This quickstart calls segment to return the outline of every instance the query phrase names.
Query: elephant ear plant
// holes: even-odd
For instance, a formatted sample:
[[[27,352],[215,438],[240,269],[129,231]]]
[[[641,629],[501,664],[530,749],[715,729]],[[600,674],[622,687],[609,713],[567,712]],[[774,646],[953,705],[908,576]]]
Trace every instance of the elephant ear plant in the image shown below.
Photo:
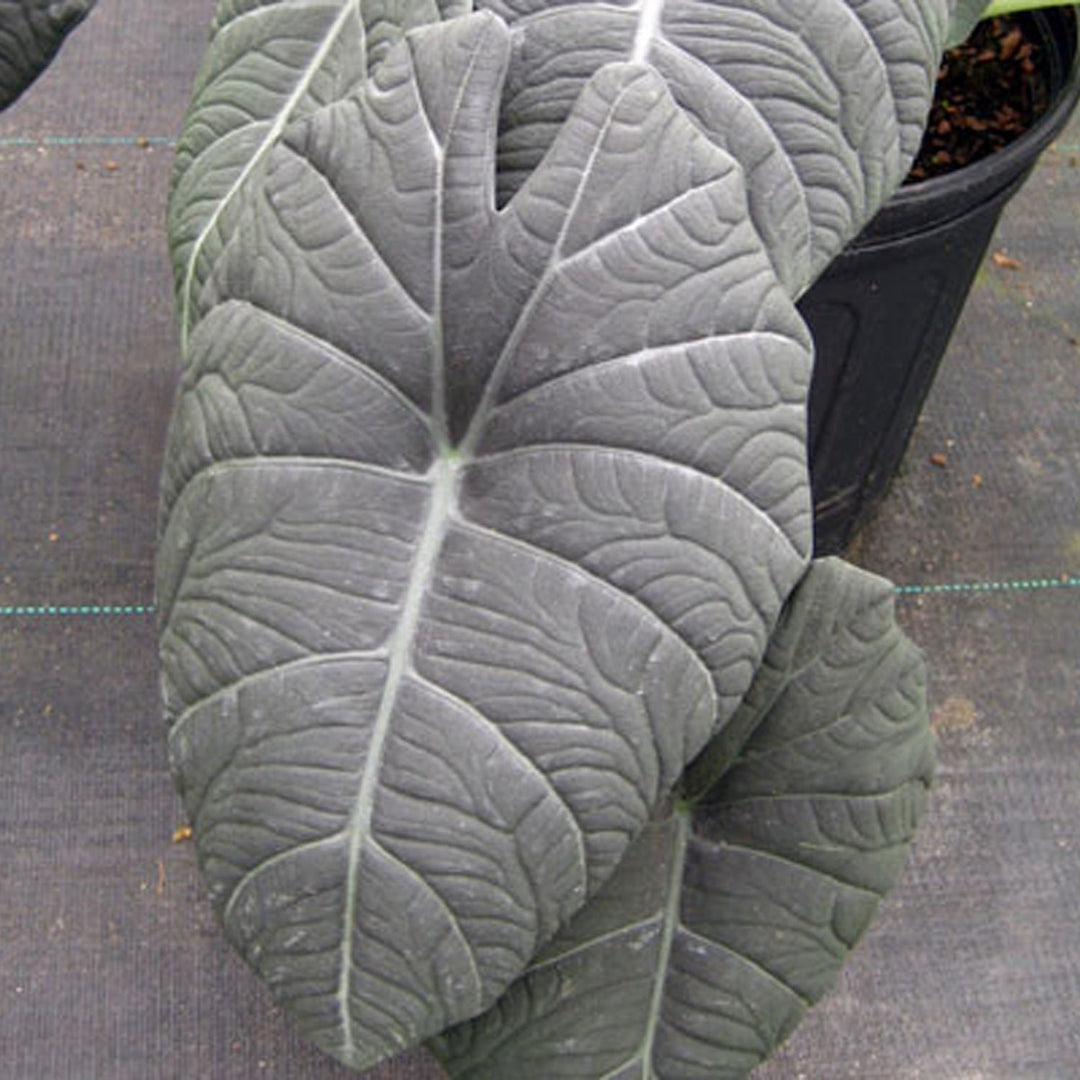
[[[893,624],[881,582],[829,564],[811,571],[805,417],[812,347],[792,300],[898,184],[915,149],[949,15],[943,4],[890,0],[729,7],[705,2],[466,6],[409,0],[222,0],[178,154],[169,214],[184,367],[165,457],[158,577],[162,678],[171,763],[197,838],[200,865],[228,937],[309,1037],[357,1070],[446,1031],[436,1048],[461,1076],[493,1076],[559,1074],[590,1078],[741,1076],[779,1041],[826,986],[897,869],[929,776],[920,668]],[[634,1002],[614,1007],[601,990],[615,969],[634,981]]]
[[[96,0],[0,0],[0,110],[14,102],[45,68],[56,54],[68,33],[87,15]]]

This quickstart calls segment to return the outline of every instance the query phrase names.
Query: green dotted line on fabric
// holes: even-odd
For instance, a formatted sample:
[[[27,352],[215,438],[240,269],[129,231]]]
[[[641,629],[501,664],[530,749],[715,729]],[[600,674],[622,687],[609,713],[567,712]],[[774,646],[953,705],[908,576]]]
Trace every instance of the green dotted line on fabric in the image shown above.
[[[107,147],[118,146],[174,148],[177,144],[177,139],[172,136],[153,135],[145,136],[123,135],[46,135],[37,137],[11,135],[13,136],[0,136],[0,148],[75,147]]]
[[[1064,576],[1056,578],[1040,578],[985,582],[962,582],[922,585],[896,585],[896,593],[900,596],[917,596],[943,594],[1005,592],[1073,588],[1080,587],[1080,577],[1072,576]]]
[[[0,616],[104,616],[127,615],[146,615],[154,613],[154,606],[149,604],[129,604],[125,605],[28,605],[0,606]]]
[[[1080,576],[1062,576],[1055,578],[1039,578],[983,582],[955,582],[951,583],[898,585],[894,589],[899,597],[915,597],[928,595],[1015,592],[1073,588],[1080,588]],[[155,612],[154,604],[137,604],[105,605],[14,605],[0,606],[0,616],[96,616],[149,615]]]

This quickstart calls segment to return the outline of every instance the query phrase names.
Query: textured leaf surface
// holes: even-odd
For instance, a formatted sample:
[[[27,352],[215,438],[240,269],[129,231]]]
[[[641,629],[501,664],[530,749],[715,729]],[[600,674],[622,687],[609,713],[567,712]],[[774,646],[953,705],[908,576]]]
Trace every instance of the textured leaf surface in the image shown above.
[[[55,56],[67,34],[87,15],[96,0],[0,0],[0,110],[12,103],[37,77]]]
[[[502,111],[499,157],[501,197],[507,198],[534,168],[570,108],[583,82],[604,63],[630,57],[654,65],[689,116],[740,163],[747,175],[750,210],[780,278],[792,296],[797,296],[900,184],[919,145],[948,22],[946,0],[757,0],[752,4],[730,4],[707,0],[642,0],[636,3],[530,0],[481,0],[479,6],[498,12],[512,27],[516,43]]]
[[[617,873],[488,1014],[447,1034],[433,1044],[456,1080],[696,1080],[734,1080],[745,1076],[789,1034],[803,1014],[833,983],[846,954],[863,933],[881,896],[895,882],[924,806],[933,766],[921,657],[894,624],[890,583],[832,559],[813,565],[791,601],[737,724],[750,738],[698,810],[662,815],[631,849]]]
[[[211,43],[193,91],[192,100],[175,161],[168,222],[183,337],[192,323],[191,300],[200,283],[200,268],[212,264],[218,255],[220,216],[242,188],[244,180],[256,172],[289,123],[339,99],[363,82],[369,70],[405,30],[468,10],[462,0],[220,0],[213,24]]]
[[[494,197],[497,110],[511,44],[504,24],[489,14],[436,23],[388,49],[360,90],[286,125],[225,201],[215,196],[214,242],[194,252],[184,227],[173,232],[179,261],[194,259],[184,379],[167,449],[158,588],[164,687],[173,763],[198,840],[201,864],[229,936],[311,1037],[357,1068],[484,1009],[612,872],[664,793],[743,697],[783,602],[804,569],[810,532],[802,413],[809,372],[808,340],[747,216],[742,170],[682,114],[657,73],[639,64],[612,64],[591,78],[541,163],[499,212]]]

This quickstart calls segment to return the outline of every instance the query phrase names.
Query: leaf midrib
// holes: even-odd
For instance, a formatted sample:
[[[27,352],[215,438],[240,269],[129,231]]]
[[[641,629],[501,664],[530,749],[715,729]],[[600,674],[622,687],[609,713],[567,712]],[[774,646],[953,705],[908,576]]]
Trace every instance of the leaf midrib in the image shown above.
[[[442,276],[446,170],[451,134],[446,135],[445,146],[438,138],[418,85],[417,105],[431,141],[436,169],[434,219],[432,311],[430,315],[430,340],[433,398],[430,428],[436,444],[435,457],[430,470],[431,491],[427,515],[415,557],[399,621],[388,647],[388,669],[354,806],[347,827],[349,841],[343,933],[337,998],[345,1044],[350,1058],[357,1052],[348,992],[353,974],[353,948],[359,892],[359,864],[365,843],[371,836],[371,822],[382,770],[382,762],[403,679],[412,668],[415,641],[422,617],[425,599],[434,579],[443,543],[455,513],[463,463],[450,445],[447,424],[445,365],[445,348],[442,330]],[[479,53],[476,49],[457,88],[448,133],[454,130]],[[479,970],[468,939],[451,911],[461,942],[467,952],[477,998],[484,992]]]
[[[424,600],[435,577],[439,554],[450,522],[458,484],[459,469],[455,462],[440,457],[432,467],[430,500],[399,622],[388,646],[388,668],[357,794],[347,828],[349,842],[339,979],[337,997],[345,1047],[350,1058],[358,1051],[349,1004],[349,992],[354,968],[353,955],[359,894],[359,865],[365,842],[369,835],[385,750],[401,686],[412,662],[413,645],[420,625]]]
[[[666,0],[641,0],[637,6],[638,20],[633,44],[629,60],[634,63],[647,63],[654,42],[661,34],[662,15]]]
[[[667,984],[667,976],[676,934],[681,925],[681,904],[685,867],[691,824],[690,814],[684,810],[676,810],[673,815],[675,822],[675,836],[673,842],[673,852],[663,913],[663,929],[652,996],[645,1024],[645,1037],[641,1053],[643,1080],[654,1080],[653,1055],[656,1035],[662,1012]]]

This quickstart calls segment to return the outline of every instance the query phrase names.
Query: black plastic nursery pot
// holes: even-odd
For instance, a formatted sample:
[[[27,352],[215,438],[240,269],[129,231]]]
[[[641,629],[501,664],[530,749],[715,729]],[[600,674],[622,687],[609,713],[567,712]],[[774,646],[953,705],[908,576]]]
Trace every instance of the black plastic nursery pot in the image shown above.
[[[1032,128],[1001,150],[954,172],[902,188],[798,302],[815,338],[816,359],[809,404],[809,452],[815,511],[815,550],[820,556],[842,550],[879,504],[901,459],[1002,210],[1025,181],[1040,154],[1065,125],[1080,96],[1080,54],[1078,50],[1078,8],[1060,6],[1021,16],[1042,44],[1049,83],[1049,107]]]

